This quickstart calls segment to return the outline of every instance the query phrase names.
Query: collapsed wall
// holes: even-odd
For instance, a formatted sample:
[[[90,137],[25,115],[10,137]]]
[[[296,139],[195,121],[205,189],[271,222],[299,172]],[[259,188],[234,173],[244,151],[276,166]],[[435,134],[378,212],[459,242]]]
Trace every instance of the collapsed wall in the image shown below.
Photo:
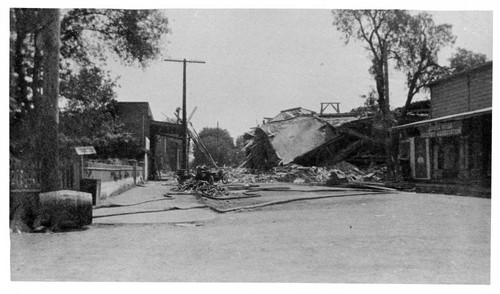
[[[239,166],[241,167],[259,170],[269,170],[276,166],[280,164],[280,159],[277,155],[270,141],[266,132],[259,128],[254,129],[256,130],[249,132],[244,135],[244,139],[246,140],[245,148],[246,160]]]
[[[241,167],[259,170],[268,170],[274,167],[292,163],[304,166],[328,166],[361,155],[376,156],[383,151],[383,142],[377,139],[377,131],[373,118],[366,118],[360,119],[350,114],[322,116],[300,113],[296,116],[288,116],[284,119],[273,119],[259,127],[255,128],[252,133],[247,133],[245,137],[247,141],[245,148],[246,158]],[[283,112],[279,116],[284,117]]]

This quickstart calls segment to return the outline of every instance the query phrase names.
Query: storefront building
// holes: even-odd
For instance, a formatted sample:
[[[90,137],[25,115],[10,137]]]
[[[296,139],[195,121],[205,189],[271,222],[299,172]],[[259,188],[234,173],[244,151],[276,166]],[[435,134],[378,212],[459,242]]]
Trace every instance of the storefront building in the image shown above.
[[[144,152],[139,155],[143,161],[146,168],[146,179],[156,179],[160,171],[173,169],[179,160],[178,151],[183,130],[180,124],[172,122],[154,120],[152,112],[148,102],[117,102],[116,106],[117,114],[124,125],[123,130],[131,133],[144,148]]]
[[[491,180],[491,157],[492,119],[492,62],[488,62],[471,70],[453,75],[447,78],[433,82],[430,86],[431,96],[431,119],[399,126],[392,128],[393,134],[399,136],[399,155],[402,177],[408,180],[413,180],[442,183],[490,186]]]

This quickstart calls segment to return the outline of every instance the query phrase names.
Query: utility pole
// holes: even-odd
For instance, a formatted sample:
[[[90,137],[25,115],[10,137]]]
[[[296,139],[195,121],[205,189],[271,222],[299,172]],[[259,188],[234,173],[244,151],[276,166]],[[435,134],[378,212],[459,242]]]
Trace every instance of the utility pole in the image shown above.
[[[188,150],[189,146],[188,141],[188,130],[186,112],[187,107],[186,94],[186,67],[187,63],[196,63],[205,64],[205,61],[186,60],[186,59],[181,60],[169,59],[165,59],[165,61],[170,62],[183,62],[183,96],[182,119],[182,123],[183,131],[182,138],[181,169],[183,169],[187,172],[189,169],[189,154]]]

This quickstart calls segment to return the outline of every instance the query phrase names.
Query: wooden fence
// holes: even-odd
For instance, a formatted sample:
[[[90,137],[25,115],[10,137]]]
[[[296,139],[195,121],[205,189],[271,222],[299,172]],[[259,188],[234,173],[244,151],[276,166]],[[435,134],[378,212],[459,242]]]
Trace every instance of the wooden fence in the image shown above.
[[[10,190],[21,190],[38,191],[40,190],[41,174],[41,165],[25,161],[10,162]],[[70,161],[65,161],[60,163],[59,170],[59,175],[62,189],[73,189],[74,177],[74,164]]]
[[[80,162],[75,160],[65,160],[60,162],[59,173],[61,184],[61,189],[74,190],[79,190],[79,186],[78,182],[80,178],[100,179],[103,182],[110,182],[132,177],[134,177],[134,183],[136,178],[143,179],[143,168],[139,166],[127,165],[114,165],[90,162],[84,162],[83,175],[80,175],[81,171]],[[41,168],[40,164],[34,164],[28,161],[11,161],[10,166],[10,191],[40,191],[40,176]]]

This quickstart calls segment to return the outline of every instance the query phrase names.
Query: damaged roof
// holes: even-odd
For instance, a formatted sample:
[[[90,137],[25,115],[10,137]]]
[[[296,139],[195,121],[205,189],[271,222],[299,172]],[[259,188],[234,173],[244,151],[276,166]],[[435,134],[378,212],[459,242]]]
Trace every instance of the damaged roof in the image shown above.
[[[335,136],[333,128],[320,119],[314,116],[297,116],[297,117],[282,121],[276,121],[268,123],[262,126],[261,129],[268,134],[269,140],[273,147],[277,156],[281,159],[283,164],[287,164],[291,162],[297,157],[314,149],[322,145]]]
[[[315,149],[329,141],[336,136],[335,128],[337,128],[344,124],[359,119],[354,115],[349,114],[341,115],[330,115],[318,117],[315,112],[302,108],[293,108],[283,111],[270,121],[260,127],[268,136],[269,140],[275,151],[277,156],[281,159],[283,164],[292,163],[294,159]]]
[[[320,116],[320,119],[326,122],[332,126],[335,127],[339,127],[346,123],[357,120],[359,120],[360,119],[356,116],[342,116],[338,115],[340,116]]]
[[[350,113],[319,114],[313,111],[299,107],[284,110],[262,125],[245,134],[246,146],[245,145],[246,158],[243,167],[268,169],[273,166],[300,161],[302,165],[312,164],[316,165],[342,159],[358,149],[367,142],[367,135],[371,130],[364,130],[365,120],[358,118],[356,114]]]
[[[273,122],[286,120],[297,117],[302,116],[309,116],[315,114],[316,112],[300,107],[295,107],[297,108],[293,108],[281,111],[280,113],[273,118],[268,121],[269,122]]]

